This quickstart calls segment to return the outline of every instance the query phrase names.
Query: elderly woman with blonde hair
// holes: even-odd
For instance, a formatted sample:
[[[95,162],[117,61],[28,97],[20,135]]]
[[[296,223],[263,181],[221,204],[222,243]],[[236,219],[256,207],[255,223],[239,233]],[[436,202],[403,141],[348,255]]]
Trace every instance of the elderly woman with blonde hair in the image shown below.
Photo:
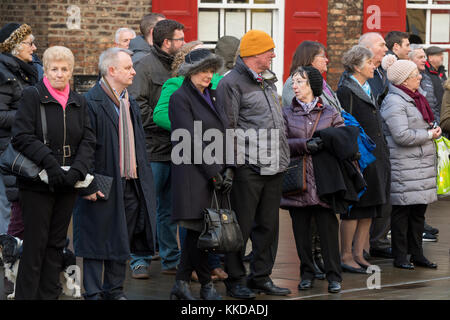
[[[20,152],[46,171],[48,176],[48,183],[38,180],[28,180],[18,176],[19,200],[24,220],[24,240],[23,251],[16,284],[16,299],[57,299],[60,293],[59,276],[63,261],[63,252],[66,242],[67,232],[75,201],[78,193],[74,187],[77,181],[84,180],[88,170],[93,165],[95,142],[95,136],[91,127],[86,101],[82,96],[71,90],[69,84],[74,66],[74,56],[67,47],[55,46],[47,49],[43,54],[44,78],[34,86],[25,89],[21,98],[12,129],[12,143],[15,149]],[[47,135],[44,140],[43,129],[46,124]]]

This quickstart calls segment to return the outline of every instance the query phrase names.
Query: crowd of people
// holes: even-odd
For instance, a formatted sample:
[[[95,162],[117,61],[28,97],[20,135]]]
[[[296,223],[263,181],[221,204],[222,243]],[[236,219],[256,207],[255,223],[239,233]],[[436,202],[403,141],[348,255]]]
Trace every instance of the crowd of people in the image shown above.
[[[437,268],[423,253],[422,241],[434,241],[439,231],[425,223],[426,206],[436,200],[436,153],[433,140],[450,133],[450,83],[443,67],[443,48],[410,44],[407,32],[391,31],[384,38],[378,33],[366,33],[342,57],[343,72],[335,92],[325,79],[328,60],[326,47],[317,41],[302,41],[293,55],[289,76],[279,97],[275,84],[278,78],[270,69],[276,45],[270,35],[260,30],[250,30],[240,39],[229,36],[222,37],[214,50],[206,49],[201,41],[184,42],[184,25],[155,12],[142,17],[139,36],[130,28],[117,29],[113,46],[99,56],[99,75],[95,85],[83,97],[69,87],[76,60],[70,49],[58,45],[45,49],[42,63],[37,56],[31,27],[27,24],[9,23],[0,29],[0,154],[10,144],[47,172],[48,181],[32,180],[2,172],[0,182],[0,232],[23,239],[23,251],[16,281],[15,299],[57,299],[61,293],[59,277],[69,225],[73,216],[73,245],[76,256],[83,259],[83,286],[85,300],[127,300],[124,284],[128,264],[134,279],[147,279],[152,261],[160,258],[162,274],[176,276],[169,299],[195,300],[189,283],[196,280],[201,284],[200,299],[221,300],[213,281],[224,281],[228,297],[253,300],[259,293],[278,296],[289,295],[291,290],[274,285],[271,276],[278,248],[279,208],[288,209],[300,264],[298,290],[313,288],[315,279],[327,279],[329,293],[341,292],[342,272],[365,274],[373,257],[391,258],[395,267],[410,270],[416,267]],[[219,254],[201,250],[196,246],[204,225],[203,211],[218,197],[223,205],[229,204],[235,213],[242,233],[243,242],[241,251]],[[183,149],[181,163],[173,160],[174,152],[187,143],[176,139],[175,133],[183,130],[193,137],[204,137],[212,128],[226,136],[227,129],[242,132],[277,131],[268,139],[244,140],[245,152],[230,155],[229,140],[221,144],[212,163]],[[303,162],[304,189],[283,193],[284,176],[294,160]],[[276,156],[276,167],[251,154],[249,145]],[[190,141],[188,150],[200,149],[201,156],[212,148],[205,142]],[[78,187],[90,177],[94,179],[87,186]],[[245,256],[248,240],[251,244],[251,253]],[[5,279],[5,290],[11,290],[11,284]]]

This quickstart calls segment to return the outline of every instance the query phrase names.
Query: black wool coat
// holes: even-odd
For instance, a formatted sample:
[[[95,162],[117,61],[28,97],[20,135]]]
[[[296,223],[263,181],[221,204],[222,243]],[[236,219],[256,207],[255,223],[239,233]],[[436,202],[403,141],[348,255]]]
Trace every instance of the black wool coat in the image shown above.
[[[61,166],[68,166],[80,172],[84,179],[94,160],[95,136],[91,126],[85,98],[71,90],[65,110],[49,93],[42,80],[35,85],[25,89],[21,98],[12,129],[12,143],[13,147],[41,167],[45,167],[44,162],[49,154],[53,156]],[[49,185],[39,180],[31,180],[18,177],[18,188],[36,191],[49,192]],[[46,116],[48,144],[43,144],[43,139],[40,105],[43,104]],[[63,145],[70,145],[70,157],[64,157]],[[63,188],[57,191],[70,191]]]
[[[118,124],[119,117],[111,100],[97,83],[85,96],[88,102],[88,109],[93,129],[97,140],[94,165],[90,168],[90,172],[113,177],[113,183],[108,200],[99,200],[92,202],[79,197],[74,209],[73,228],[75,254],[80,257],[103,260],[127,260],[130,255],[129,243],[124,201],[124,183],[120,175],[119,160],[119,147]],[[146,154],[145,137],[138,105],[132,97],[130,97],[130,109],[135,138],[135,144],[138,179],[138,184],[144,196],[141,203],[141,208],[147,216],[150,226],[146,225],[148,233],[151,229],[152,236],[147,233],[147,239],[150,247],[155,243],[156,227],[156,204],[151,167]],[[86,195],[99,191],[94,180],[90,186],[79,194]]]
[[[213,192],[213,188],[211,182],[211,178],[224,169],[224,164],[206,164],[203,158],[199,164],[194,164],[194,144],[192,139],[186,143],[182,137],[177,141],[172,141],[173,145],[172,154],[172,202],[173,206],[172,217],[175,221],[182,220],[194,220],[203,218],[203,209],[211,207],[211,201]],[[195,88],[190,79],[185,79],[181,87],[176,91],[172,95],[169,102],[169,117],[171,122],[172,140],[175,139],[174,132],[179,129],[183,129],[190,133],[190,137],[194,139],[194,121],[200,121],[202,126],[201,137],[209,129],[217,129],[225,136],[226,121],[223,112],[216,107],[214,90],[210,90],[212,102],[215,107],[210,106],[202,96],[199,90]],[[179,152],[182,143],[185,145],[191,141],[191,154]],[[181,154],[185,155],[185,162],[177,165],[173,160]],[[202,154],[209,143],[202,142],[201,147]],[[222,145],[225,146],[225,140]]]
[[[383,133],[383,124],[378,105],[374,97],[369,98],[358,83],[351,79],[348,73],[343,78],[337,91],[337,95],[340,101],[341,105],[347,112],[351,113],[360,124],[366,133],[376,144],[373,154],[377,159],[364,170],[363,175],[367,185],[367,189],[356,206],[359,207],[365,207],[386,204],[390,198],[390,189],[391,169],[389,157],[389,151],[385,137]]]

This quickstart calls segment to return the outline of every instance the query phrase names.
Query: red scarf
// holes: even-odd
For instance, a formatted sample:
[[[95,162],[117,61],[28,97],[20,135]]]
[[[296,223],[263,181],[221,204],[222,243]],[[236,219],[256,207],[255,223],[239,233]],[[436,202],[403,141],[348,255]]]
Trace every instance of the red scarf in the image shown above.
[[[422,115],[424,120],[428,123],[430,123],[434,121],[434,116],[427,100],[426,99],[418,90],[414,92],[406,87],[402,85],[395,85],[396,87],[400,89],[404,92],[409,96],[414,99],[415,105]]]

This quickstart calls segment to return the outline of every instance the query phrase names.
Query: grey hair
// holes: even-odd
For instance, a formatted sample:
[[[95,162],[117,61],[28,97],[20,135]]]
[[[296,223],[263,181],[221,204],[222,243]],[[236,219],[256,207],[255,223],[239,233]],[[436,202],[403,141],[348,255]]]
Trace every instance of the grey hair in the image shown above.
[[[408,58],[411,59],[412,59],[416,56],[417,52],[417,50],[422,49],[425,53],[423,46],[419,44],[411,44],[410,46],[411,50],[408,54]]]
[[[364,65],[364,62],[368,59],[372,58],[374,55],[371,50],[361,45],[354,45],[351,49],[344,53],[342,60],[343,66],[346,71],[352,74],[356,72],[356,67],[361,69]]]
[[[129,28],[120,28],[116,31],[115,36],[115,43],[119,44],[119,37],[122,32],[128,32],[132,33],[133,37],[136,37],[136,35],[135,31]]]
[[[127,49],[116,47],[112,47],[102,52],[99,58],[99,65],[98,63],[99,70],[102,76],[103,76],[107,75],[109,67],[114,66],[116,66],[116,62],[118,54],[121,52],[123,52],[131,56],[132,56],[133,52]]]
[[[18,56],[22,50],[24,44],[20,43],[19,43],[15,45],[11,51],[11,55],[16,56]],[[30,37],[31,35],[31,40],[33,43],[35,39],[34,35],[31,34]]]
[[[381,34],[377,32],[369,32],[360,36],[359,41],[358,39],[358,44],[367,48],[371,48],[374,44],[373,38],[377,36],[383,38]]]

